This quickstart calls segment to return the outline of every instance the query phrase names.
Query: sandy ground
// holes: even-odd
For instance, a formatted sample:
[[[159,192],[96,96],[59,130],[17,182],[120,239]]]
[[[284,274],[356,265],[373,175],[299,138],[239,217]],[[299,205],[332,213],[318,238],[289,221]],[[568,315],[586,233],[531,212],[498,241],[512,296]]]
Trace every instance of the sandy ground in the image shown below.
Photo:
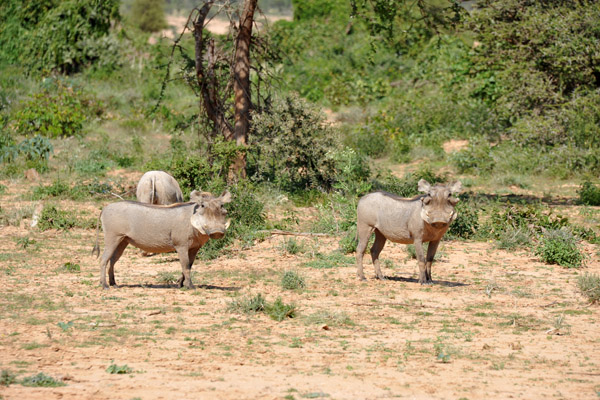
[[[508,252],[495,249],[491,243],[455,241],[445,241],[433,269],[434,286],[418,285],[415,260],[408,260],[404,245],[387,244],[382,254],[385,281],[376,281],[369,257],[365,257],[366,283],[356,280],[352,253],[323,269],[310,263],[318,252],[327,258],[336,252],[338,237],[296,238],[304,250],[293,255],[284,251],[286,237],[273,235],[249,248],[238,246],[214,261],[197,260],[194,267],[197,290],[181,290],[160,280],[164,274],[181,272],[175,254],[142,257],[137,249],[128,248],[116,267],[117,289],[103,290],[99,285],[98,260],[90,255],[96,232],[80,229],[65,232],[33,230],[25,220],[20,227],[0,226],[0,369],[16,374],[18,380],[41,372],[67,384],[62,387],[27,387],[17,383],[0,387],[1,399],[346,399],[408,398],[413,399],[597,399],[600,393],[600,329],[600,306],[588,304],[576,287],[577,276],[584,272],[600,273],[597,247],[587,244],[588,264],[582,271],[543,264],[526,251]],[[297,317],[278,322],[263,313],[247,314],[228,310],[231,302],[261,294],[271,302],[278,297],[297,306]],[[3,181],[8,189],[0,197],[0,207],[8,214],[32,205],[21,199],[32,189],[21,182]],[[93,219],[103,203],[62,201],[60,207]],[[280,284],[283,272],[293,269],[307,280],[305,289],[297,291],[284,290]],[[110,365],[129,368],[129,374],[112,374],[107,371]],[[64,263],[78,264],[81,271],[68,271]],[[302,219],[312,210],[297,209]]]

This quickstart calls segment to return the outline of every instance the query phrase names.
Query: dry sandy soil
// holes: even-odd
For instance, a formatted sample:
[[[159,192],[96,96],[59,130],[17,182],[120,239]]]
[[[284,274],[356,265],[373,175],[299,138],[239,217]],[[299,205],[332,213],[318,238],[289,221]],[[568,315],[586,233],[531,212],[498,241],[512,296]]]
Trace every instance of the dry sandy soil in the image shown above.
[[[492,243],[444,241],[440,259],[433,265],[434,286],[418,285],[415,260],[408,260],[404,246],[388,244],[382,254],[387,281],[375,281],[370,257],[366,257],[367,282],[357,281],[352,256],[334,257],[339,237],[298,237],[305,250],[293,255],[284,251],[286,237],[273,235],[249,248],[238,246],[214,261],[196,260],[194,279],[198,290],[181,290],[163,282],[160,276],[181,271],[175,254],[142,257],[137,249],[128,248],[116,267],[117,289],[103,290],[99,285],[98,260],[90,255],[96,233],[92,229],[41,232],[24,220],[20,227],[0,225],[0,369],[17,374],[17,381],[41,372],[67,384],[62,387],[27,387],[17,383],[0,387],[0,399],[296,399],[308,398],[351,399],[403,398],[418,399],[597,399],[600,393],[600,306],[588,304],[575,285],[581,271],[543,264],[526,252],[508,252],[495,249]],[[247,314],[229,310],[233,301],[259,295],[297,305],[297,315],[278,323],[263,313]],[[20,181],[2,181],[7,189],[0,197],[0,205],[6,214],[17,215],[19,209],[36,206],[21,198],[34,187]],[[60,207],[92,219],[106,202],[60,202]],[[283,272],[293,269],[306,279],[306,289],[297,291],[284,290],[280,284]],[[597,246],[586,245],[588,272],[600,273]],[[314,261],[317,252],[332,261],[327,269]],[[106,370],[111,366],[130,372],[117,375]],[[69,271],[65,263],[79,264],[81,271]],[[299,216],[311,216],[313,209],[298,209]]]

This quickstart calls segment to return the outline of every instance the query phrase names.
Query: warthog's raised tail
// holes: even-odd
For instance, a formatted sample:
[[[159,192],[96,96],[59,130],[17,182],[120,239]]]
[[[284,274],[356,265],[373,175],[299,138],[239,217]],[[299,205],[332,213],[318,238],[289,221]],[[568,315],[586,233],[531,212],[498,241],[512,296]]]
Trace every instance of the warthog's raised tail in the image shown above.
[[[99,243],[99,233],[100,221],[102,213],[102,210],[98,218],[96,232],[96,241],[91,254],[93,257],[94,253],[96,253],[96,257],[98,257],[100,252]]]

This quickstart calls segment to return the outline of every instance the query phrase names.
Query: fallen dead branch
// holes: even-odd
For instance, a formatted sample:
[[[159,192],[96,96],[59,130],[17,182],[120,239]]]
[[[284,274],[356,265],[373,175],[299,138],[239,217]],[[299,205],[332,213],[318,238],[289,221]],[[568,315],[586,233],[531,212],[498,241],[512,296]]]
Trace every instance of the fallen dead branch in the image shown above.
[[[402,306],[411,307],[432,308],[436,308],[438,307],[431,306],[427,306],[420,304],[396,303],[398,302],[385,302],[383,303],[352,303],[352,305],[361,306],[383,306],[381,305],[390,306]]]
[[[321,233],[301,232],[297,232],[278,230],[260,230],[257,232],[262,233],[268,233],[272,235],[280,235],[301,236],[309,236],[307,237],[318,236],[322,237],[325,236],[330,236],[329,234]]]

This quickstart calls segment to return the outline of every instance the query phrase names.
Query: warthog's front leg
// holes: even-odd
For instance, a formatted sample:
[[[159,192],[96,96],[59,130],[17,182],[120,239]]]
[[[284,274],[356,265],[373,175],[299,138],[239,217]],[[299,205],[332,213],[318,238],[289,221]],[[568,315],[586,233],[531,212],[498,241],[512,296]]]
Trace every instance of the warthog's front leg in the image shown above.
[[[191,268],[195,260],[196,255],[199,249],[199,248],[192,249],[182,248],[178,248],[177,250],[182,268],[182,275],[177,283],[180,288],[184,286],[189,289],[196,289],[192,282],[191,275]]]
[[[428,282],[427,277],[427,273],[424,254],[423,249],[423,244],[421,239],[414,239],[414,243],[416,255],[419,268],[419,284],[427,284]]]
[[[427,253],[426,268],[426,283],[431,284],[433,283],[431,273],[431,267],[440,241],[439,240],[437,241],[433,241],[429,242]]]

